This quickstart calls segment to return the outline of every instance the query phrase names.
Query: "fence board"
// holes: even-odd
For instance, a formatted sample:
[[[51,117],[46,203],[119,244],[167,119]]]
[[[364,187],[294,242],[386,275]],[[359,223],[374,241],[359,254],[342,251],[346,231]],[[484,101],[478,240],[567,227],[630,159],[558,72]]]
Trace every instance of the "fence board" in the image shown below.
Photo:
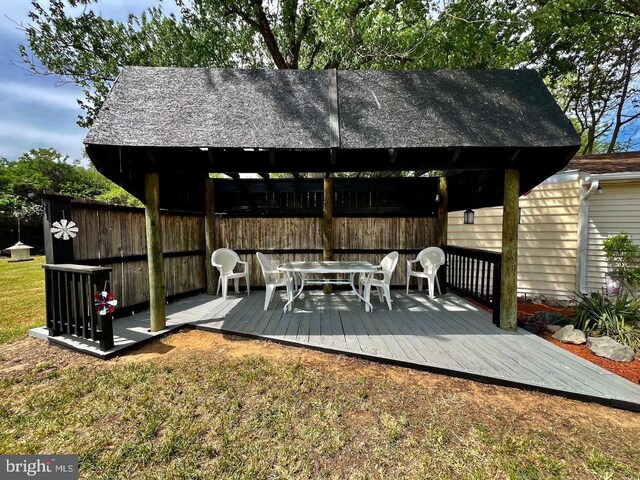
[[[140,209],[121,209],[115,206],[113,210],[102,204],[95,205],[88,202],[72,202],[72,219],[78,225],[79,231],[73,242],[74,260],[82,263],[112,267],[112,272],[110,289],[119,301],[119,309],[142,304],[149,302],[148,267],[146,260],[146,240],[144,211]],[[161,217],[163,232],[164,252],[175,255],[164,259],[166,289],[168,297],[205,288],[205,267],[204,252],[204,220],[202,216],[194,215],[180,215],[164,212]],[[182,251],[191,253],[181,257]]]

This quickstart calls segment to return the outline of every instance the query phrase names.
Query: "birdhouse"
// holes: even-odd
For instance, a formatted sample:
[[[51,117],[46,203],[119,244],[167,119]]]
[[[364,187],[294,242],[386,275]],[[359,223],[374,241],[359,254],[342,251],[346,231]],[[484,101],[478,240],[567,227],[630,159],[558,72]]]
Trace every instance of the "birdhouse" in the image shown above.
[[[19,241],[15,245],[6,249],[11,252],[11,258],[8,262],[14,262],[29,261],[33,260],[29,251],[34,247],[26,245]]]

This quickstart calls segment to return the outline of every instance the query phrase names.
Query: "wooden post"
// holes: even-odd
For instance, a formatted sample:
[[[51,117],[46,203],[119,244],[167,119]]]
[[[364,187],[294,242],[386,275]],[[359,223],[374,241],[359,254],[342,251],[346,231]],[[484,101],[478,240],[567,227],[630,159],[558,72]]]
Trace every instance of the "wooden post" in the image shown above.
[[[43,195],[44,213],[45,213],[43,223],[46,260],[46,264],[70,264],[74,262],[73,239],[65,240],[61,238],[55,238],[51,232],[51,228],[53,223],[62,219],[72,221],[71,206],[71,197],[60,195]]]
[[[159,173],[145,173],[145,212],[146,228],[147,250],[149,273],[150,311],[151,332],[162,330],[166,327],[165,304],[165,297],[162,230],[159,206],[160,202],[159,181]]]
[[[436,246],[443,248],[447,245],[448,229],[448,184],[446,176],[439,177],[438,193],[439,199],[437,215],[438,222],[437,241]],[[446,293],[446,264],[440,268],[438,273],[439,277],[439,283],[442,293]]]
[[[517,267],[518,245],[518,218],[519,196],[519,171],[512,169],[506,169],[504,183],[504,199],[502,233],[502,249],[500,303],[500,328],[507,330],[515,330],[517,326]]]
[[[205,257],[206,267],[207,293],[211,296],[216,294],[217,269],[211,264],[211,257],[216,248],[215,215],[214,190],[214,179],[208,177],[205,181],[205,233],[206,253]]]
[[[329,261],[333,260],[333,178],[324,178],[323,187],[323,209],[322,232],[323,261]],[[331,285],[324,285],[323,289],[325,294],[329,294],[332,290]]]

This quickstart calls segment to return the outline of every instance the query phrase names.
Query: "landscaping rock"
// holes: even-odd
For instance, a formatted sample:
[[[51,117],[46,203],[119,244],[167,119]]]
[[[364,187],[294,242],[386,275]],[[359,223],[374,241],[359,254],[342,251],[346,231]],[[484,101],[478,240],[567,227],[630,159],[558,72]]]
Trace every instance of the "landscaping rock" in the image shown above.
[[[566,325],[553,334],[553,338],[558,340],[564,343],[579,344],[584,344],[586,341],[586,336],[581,330],[575,329],[573,325]]]
[[[591,350],[595,355],[619,362],[631,362],[634,358],[634,349],[628,346],[625,346],[607,336],[601,337],[590,337],[587,339],[587,343]]]
[[[534,317],[534,321],[542,323],[551,324],[556,322],[562,318],[562,314],[555,312],[550,312],[540,311],[535,313]]]
[[[563,327],[561,325],[547,324],[546,327],[547,331],[551,333],[555,333]]]

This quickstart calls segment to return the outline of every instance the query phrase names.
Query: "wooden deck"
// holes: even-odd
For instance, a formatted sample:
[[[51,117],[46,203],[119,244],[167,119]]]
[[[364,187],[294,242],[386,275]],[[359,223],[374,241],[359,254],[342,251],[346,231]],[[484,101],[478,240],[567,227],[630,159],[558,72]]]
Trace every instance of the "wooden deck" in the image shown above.
[[[167,307],[167,330],[153,334],[146,332],[149,324],[148,311],[114,322],[115,347],[107,352],[101,353],[89,342],[70,336],[53,337],[50,341],[105,358],[121,353],[146,340],[186,326],[247,336],[387,362],[499,384],[531,388],[633,410],[640,410],[640,387],[521,329],[509,333],[494,326],[489,313],[450,293],[431,301],[424,293],[393,292],[394,310],[390,311],[375,299],[375,311],[369,315],[351,292],[340,292],[327,296],[318,291],[304,292],[296,302],[293,313],[283,314],[284,296],[276,294],[269,310],[263,311],[264,293],[238,294],[224,301],[219,297],[201,295],[182,300]]]

